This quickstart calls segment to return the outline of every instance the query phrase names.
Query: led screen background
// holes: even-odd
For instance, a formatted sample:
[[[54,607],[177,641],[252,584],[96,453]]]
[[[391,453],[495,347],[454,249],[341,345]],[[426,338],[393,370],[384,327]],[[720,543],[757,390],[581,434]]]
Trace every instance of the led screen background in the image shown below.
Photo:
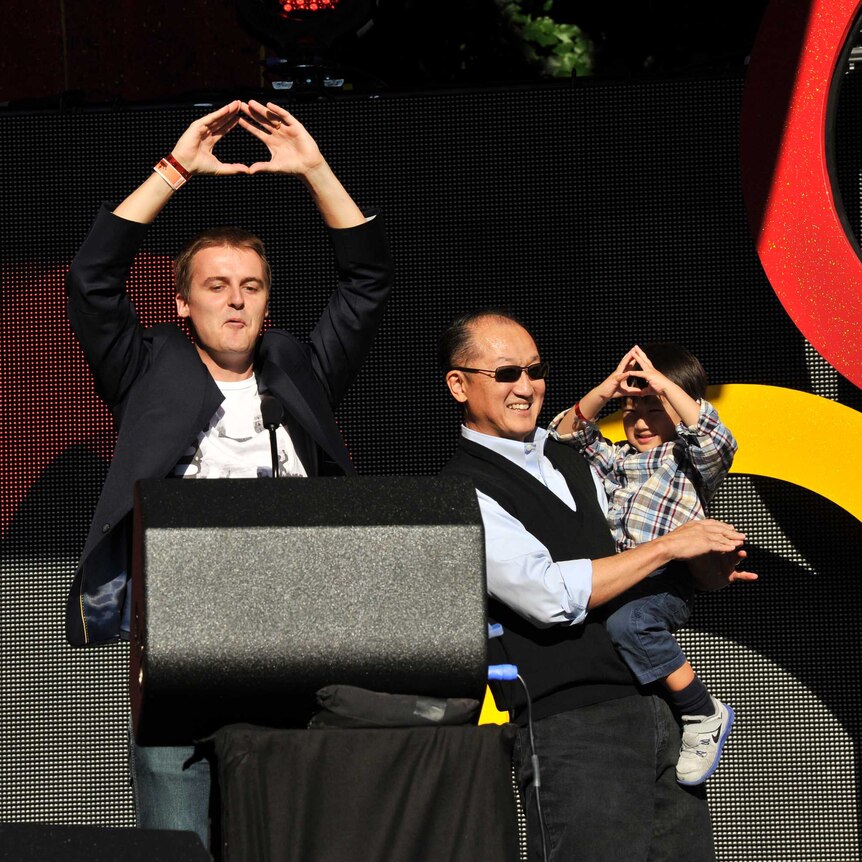
[[[757,383],[801,389],[860,409],[860,393],[817,356],[780,306],[761,270],[747,227],[740,189],[737,146],[742,80],[719,78],[696,81],[590,82],[568,87],[421,94],[306,104],[294,108],[356,200],[383,213],[397,266],[396,289],[373,352],[337,416],[361,474],[434,474],[453,450],[459,421],[435,365],[436,336],[449,320],[466,308],[506,305],[528,320],[552,369],[542,421],[547,421],[608,373],[632,343],[670,338],[699,355],[713,383]],[[125,767],[127,648],[123,645],[71,651],[63,637],[64,599],[114,443],[110,417],[98,400],[65,318],[63,276],[102,200],[118,201],[140,182],[202,108],[166,107],[62,114],[36,113],[0,116],[3,221],[2,482],[3,567],[0,595],[2,697],[0,701],[0,820],[130,825],[134,820]],[[758,583],[702,597],[683,640],[695,666],[740,715],[722,769],[709,788],[720,859],[848,859],[859,855],[856,767],[860,735],[860,664],[857,652],[859,522],[821,497],[778,481],[734,475],[720,492],[713,511],[748,532]],[[311,329],[335,280],[325,232],[301,185],[288,177],[196,178],[179,193],[149,232],[129,287],[145,324],[174,319],[169,260],[192,233],[215,224],[237,224],[263,236],[273,264],[272,322],[302,336]],[[851,200],[860,165],[851,145],[857,107],[846,108],[843,169]],[[259,160],[260,144],[237,130],[223,143],[224,160]],[[834,440],[811,440],[825,458],[845,458],[838,428]],[[805,417],[775,416],[775,434]]]

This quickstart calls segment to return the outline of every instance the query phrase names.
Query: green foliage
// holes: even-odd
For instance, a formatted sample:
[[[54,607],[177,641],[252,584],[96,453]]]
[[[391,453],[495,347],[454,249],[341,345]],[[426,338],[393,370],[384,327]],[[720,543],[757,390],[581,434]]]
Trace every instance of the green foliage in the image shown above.
[[[540,10],[546,14],[534,15],[524,10],[527,0],[495,0],[510,28],[522,38],[526,58],[533,65],[539,66],[544,74],[555,77],[569,77],[574,73],[578,76],[589,76],[593,71],[594,45],[577,25],[558,21],[551,17],[555,0],[545,0]]]

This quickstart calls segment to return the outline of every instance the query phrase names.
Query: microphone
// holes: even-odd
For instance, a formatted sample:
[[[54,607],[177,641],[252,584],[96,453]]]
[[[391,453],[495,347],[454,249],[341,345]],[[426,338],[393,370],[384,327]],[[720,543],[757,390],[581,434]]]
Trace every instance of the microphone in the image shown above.
[[[271,395],[265,394],[261,394],[261,413],[263,425],[269,431],[272,467],[272,478],[278,478],[278,462],[276,440],[276,432],[281,423],[283,416],[283,407],[280,401]]]

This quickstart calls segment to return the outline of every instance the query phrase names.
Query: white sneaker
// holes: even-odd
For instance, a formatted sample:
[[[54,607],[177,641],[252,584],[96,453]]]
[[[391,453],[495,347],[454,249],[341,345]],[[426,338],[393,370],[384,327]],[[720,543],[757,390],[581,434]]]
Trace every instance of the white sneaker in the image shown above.
[[[703,783],[715,772],[726,740],[731,730],[734,720],[734,713],[732,708],[712,698],[716,711],[712,716],[682,716],[682,742],[676,772],[679,784],[690,786]]]

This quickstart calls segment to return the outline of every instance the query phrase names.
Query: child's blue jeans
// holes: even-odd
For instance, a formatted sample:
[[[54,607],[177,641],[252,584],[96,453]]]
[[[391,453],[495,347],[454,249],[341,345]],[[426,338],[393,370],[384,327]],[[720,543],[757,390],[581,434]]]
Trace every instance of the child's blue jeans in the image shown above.
[[[627,591],[610,605],[605,625],[610,637],[621,656],[640,683],[645,685],[664,678],[683,665],[686,659],[673,633],[688,622],[690,616],[693,590],[688,570],[675,564],[655,573]]]

